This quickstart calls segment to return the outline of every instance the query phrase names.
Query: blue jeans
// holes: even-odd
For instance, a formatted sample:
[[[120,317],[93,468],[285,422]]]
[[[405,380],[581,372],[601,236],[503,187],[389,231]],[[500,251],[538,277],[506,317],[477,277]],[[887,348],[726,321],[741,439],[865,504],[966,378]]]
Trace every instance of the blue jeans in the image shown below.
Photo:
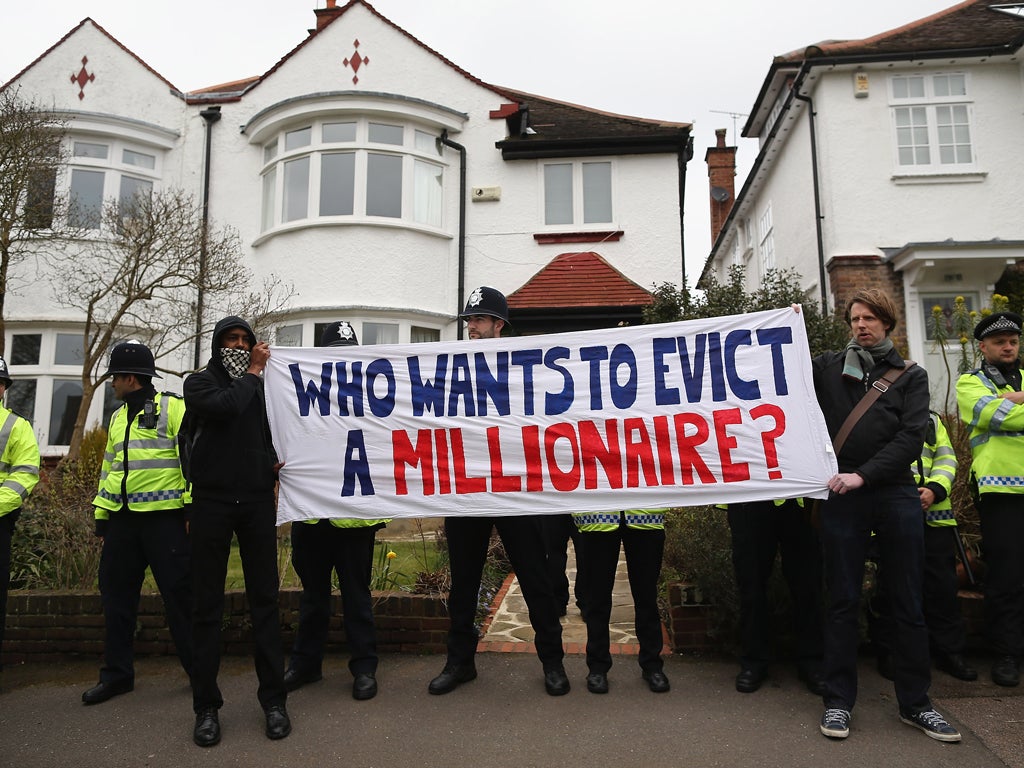
[[[922,512],[916,487],[912,485],[866,487],[844,495],[832,495],[822,506],[820,518],[828,601],[825,630],[824,672],[826,685],[825,707],[852,710],[856,702],[860,604],[866,551],[873,530],[887,570],[886,581],[890,594],[894,629],[891,650],[896,695],[901,711],[916,712],[931,708],[928,693],[931,678],[928,635],[923,614],[923,588],[924,554]]]

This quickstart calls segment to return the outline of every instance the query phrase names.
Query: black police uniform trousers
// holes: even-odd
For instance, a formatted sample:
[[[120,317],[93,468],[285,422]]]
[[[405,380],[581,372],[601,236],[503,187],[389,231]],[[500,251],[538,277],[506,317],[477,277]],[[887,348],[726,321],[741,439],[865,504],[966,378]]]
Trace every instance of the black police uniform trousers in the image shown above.
[[[263,708],[285,704],[287,695],[283,680],[284,654],[280,622],[275,501],[269,494],[264,500],[228,502],[197,498],[193,502],[190,520],[194,601],[193,618],[194,658],[192,680],[194,711],[198,713],[208,708],[221,708],[223,700],[217,681],[222,647],[222,623],[226,574],[233,533],[237,536],[250,617],[255,667],[259,683],[258,698]]]
[[[566,572],[568,560],[567,546],[570,540],[576,541],[577,530],[571,514],[549,514],[541,516],[541,526],[544,534],[548,576],[554,593],[556,604],[563,615],[570,599],[569,580]],[[582,601],[578,589],[574,589],[577,605],[581,607]],[[578,570],[580,554],[577,549],[576,553]]]
[[[663,644],[662,627],[657,601],[658,581],[661,569],[665,538],[664,529],[644,529],[630,528],[623,521],[616,529],[608,531],[579,531],[575,544],[583,555],[582,562],[577,564],[577,579],[585,606],[584,617],[587,629],[586,661],[590,672],[607,673],[612,666],[609,625],[612,608],[612,596],[620,548],[625,552],[628,579],[634,606],[635,630],[639,646],[639,666],[646,672],[660,671],[663,667],[661,652]]]
[[[957,596],[959,587],[956,566],[956,547],[955,538],[959,533],[956,526],[931,526],[925,523],[923,528],[924,550],[923,609],[932,652],[940,658],[963,652],[966,644],[966,629]],[[871,602],[871,609],[868,613],[869,633],[877,654],[883,656],[889,654],[894,630],[889,601],[889,588],[885,562],[880,557],[876,593]]]
[[[543,534],[538,516],[505,516],[501,517],[445,517],[445,529],[448,546],[451,581],[448,604],[450,627],[447,644],[447,663],[451,666],[469,666],[473,664],[479,635],[474,625],[480,585],[492,528],[496,527],[523,593],[534,632],[536,652],[545,669],[561,666],[564,654],[561,638],[562,632],[558,610],[547,574]]]
[[[833,495],[822,505],[820,517],[828,602],[826,614],[824,672],[826,692],[823,698],[825,707],[852,710],[857,699],[857,664],[860,633],[859,622],[865,560],[873,530],[883,559],[889,568],[889,581],[894,629],[891,653],[896,698],[902,711],[917,712],[931,708],[928,692],[931,681],[928,635],[923,613],[922,587],[924,568],[924,549],[920,502],[916,485],[908,484],[862,488],[843,495]]]
[[[806,674],[817,671],[821,665],[823,653],[823,616],[824,612],[821,544],[807,513],[796,500],[791,499],[778,506],[771,500],[728,505],[727,515],[731,536],[732,555],[740,608],[739,624],[740,662],[742,668],[755,670],[763,674],[776,655],[775,607],[769,597],[768,587],[777,556],[781,554],[781,570],[791,596],[798,667]]]
[[[16,510],[0,517],[0,669],[2,669],[2,650],[5,631],[7,602],[10,580],[11,552],[11,544],[17,518],[21,510]]]
[[[175,644],[180,662],[187,673],[191,673],[192,658],[190,549],[183,509],[161,511],[133,512],[129,511],[111,512],[104,536],[99,571],[99,583],[105,623],[104,663],[100,673],[100,682],[116,684],[134,680],[134,657],[133,644],[142,584],[147,566],[151,569],[164,604],[168,627]]]
[[[299,622],[288,666],[303,677],[320,676],[331,616],[332,570],[337,573],[341,592],[345,636],[350,655],[348,666],[353,675],[374,674],[378,665],[372,598],[370,588],[376,526],[353,527],[349,528],[335,526],[328,520],[321,520],[314,524],[293,521],[291,528],[292,550],[292,564],[302,583]]]
[[[985,611],[987,631],[991,649],[996,656],[1012,656],[1020,659],[1024,652],[1024,495],[1004,493],[982,493],[978,505],[981,526],[983,555],[987,567],[985,585]]]

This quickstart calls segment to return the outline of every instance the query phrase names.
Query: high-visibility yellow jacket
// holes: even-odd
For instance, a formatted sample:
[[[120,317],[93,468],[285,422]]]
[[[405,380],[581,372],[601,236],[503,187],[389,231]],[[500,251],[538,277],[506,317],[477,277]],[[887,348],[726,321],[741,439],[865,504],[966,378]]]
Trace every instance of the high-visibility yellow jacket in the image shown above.
[[[112,414],[109,425],[107,445],[102,465],[98,492],[93,501],[96,519],[108,519],[110,511],[128,510],[134,512],[181,509],[190,501],[180,464],[177,436],[185,410],[184,401],[178,396],[163,392],[155,402],[157,421],[156,428],[142,428],[139,423],[141,412],[134,417],[130,426],[127,421],[128,406],[124,405]]]
[[[958,464],[954,449],[945,426],[937,414],[931,413],[931,424],[927,430],[920,460],[912,465],[918,487],[924,487],[930,484],[937,485],[944,490],[943,499],[934,503],[925,512],[925,521],[932,526],[955,526],[956,522],[949,495],[951,491]]]
[[[973,457],[971,472],[979,493],[1024,493],[1024,405],[1018,405],[1000,395],[1014,390],[1008,385],[998,387],[982,369],[959,376],[956,389],[960,418],[970,427],[970,443]]]
[[[33,430],[28,421],[0,405],[0,516],[5,516],[19,509],[39,481],[40,455],[37,441]]]
[[[588,532],[614,531],[624,522],[629,528],[655,530],[664,528],[664,521],[667,508],[645,510],[635,509],[613,512],[591,513],[573,513],[573,519],[579,531]]]

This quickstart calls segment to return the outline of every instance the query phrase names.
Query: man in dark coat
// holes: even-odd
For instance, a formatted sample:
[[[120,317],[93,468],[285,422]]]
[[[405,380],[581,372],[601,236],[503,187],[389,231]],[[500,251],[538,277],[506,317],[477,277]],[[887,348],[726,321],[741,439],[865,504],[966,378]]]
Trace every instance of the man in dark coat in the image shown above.
[[[221,738],[218,711],[224,702],[217,683],[226,572],[233,534],[237,536],[252,626],[255,666],[259,681],[258,698],[265,712],[267,738],[280,739],[290,734],[291,726],[285,707],[284,660],[279,618],[275,488],[278,465],[267,419],[262,374],[270,355],[268,344],[258,341],[248,322],[231,315],[218,322],[213,333],[212,356],[206,368],[184,380],[184,393],[189,423],[184,431],[189,442],[187,475],[192,484],[193,507],[191,521],[194,608],[193,615],[194,662],[192,675],[193,701],[196,718],[193,739],[199,746],[214,746]]]

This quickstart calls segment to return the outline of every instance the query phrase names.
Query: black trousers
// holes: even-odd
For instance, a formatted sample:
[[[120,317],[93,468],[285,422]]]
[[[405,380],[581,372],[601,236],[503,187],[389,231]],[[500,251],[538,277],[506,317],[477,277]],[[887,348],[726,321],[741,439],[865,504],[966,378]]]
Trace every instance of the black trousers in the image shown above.
[[[0,517],[0,669],[2,669],[2,649],[5,631],[8,592],[10,583],[11,545],[16,520],[21,510],[16,511]]]
[[[955,537],[959,535],[957,526],[930,526],[923,525],[924,548],[923,610],[932,652],[939,657],[963,653],[966,642],[966,629],[957,596],[959,587],[956,569],[956,550]],[[871,639],[880,655],[887,654],[891,646],[894,629],[892,618],[885,561],[879,556],[878,582],[868,619]]]
[[[777,555],[781,555],[781,569],[792,599],[797,662],[804,672],[820,667],[823,655],[823,583],[821,546],[817,533],[796,500],[788,500],[780,506],[768,501],[729,505],[727,515],[731,533],[732,557],[740,604],[739,635],[742,667],[764,672],[775,657],[774,607],[768,595],[768,585]]]
[[[1024,653],[1024,494],[985,493],[981,495],[978,505],[980,516],[984,560],[987,566],[985,585],[985,611],[988,637],[993,653],[998,656],[1013,656],[1019,659]]]
[[[577,530],[571,514],[540,515],[542,529],[544,534],[548,576],[553,590],[556,603],[560,609],[566,608],[570,599],[569,581],[566,571],[568,559],[567,549],[570,539],[576,542]],[[577,605],[582,605],[580,589],[574,588]],[[576,550],[578,572],[580,554]]]
[[[151,569],[164,603],[168,626],[185,673],[191,673],[192,659],[190,547],[182,510],[147,512],[111,512],[104,539],[99,568],[99,583],[105,623],[104,663],[100,673],[100,681],[108,683],[118,683],[134,679],[134,657],[133,644],[141,590],[147,566]]]
[[[334,526],[329,520],[321,520],[314,524],[292,522],[292,564],[302,583],[303,590],[300,600],[300,616],[289,665],[303,676],[320,674],[327,640],[331,614],[332,570],[337,573],[341,592],[345,633],[350,654],[349,669],[353,675],[375,673],[378,662],[372,600],[370,588],[376,526],[346,528]]]
[[[193,503],[190,526],[194,598],[193,625],[194,657],[192,679],[194,709],[197,713],[207,708],[221,708],[223,700],[217,681],[222,647],[221,635],[226,573],[233,533],[237,535],[251,622],[255,667],[259,683],[258,698],[263,708],[284,704],[287,696],[283,681],[284,657],[280,623],[275,502],[269,495],[264,501],[235,503],[196,499]]]
[[[562,632],[558,609],[547,574],[543,534],[539,516],[509,516],[505,517],[445,517],[445,527],[452,581],[448,601],[450,627],[447,646],[449,665],[467,666],[473,663],[478,637],[474,623],[482,574],[492,528],[496,527],[526,600],[531,624],[534,630],[536,652],[545,669],[561,664],[564,654],[561,638]]]
[[[620,549],[624,548],[629,583],[634,605],[635,631],[640,649],[638,661],[641,669],[649,672],[662,670],[663,662],[660,655],[663,644],[661,620],[657,600],[658,585],[665,540],[665,529],[635,529],[622,524],[614,531],[578,531],[576,546],[583,554],[582,564],[577,563],[577,582],[581,587],[586,610],[584,616],[587,628],[586,660],[590,672],[607,673],[611,666],[609,622],[612,608],[612,594]]]

